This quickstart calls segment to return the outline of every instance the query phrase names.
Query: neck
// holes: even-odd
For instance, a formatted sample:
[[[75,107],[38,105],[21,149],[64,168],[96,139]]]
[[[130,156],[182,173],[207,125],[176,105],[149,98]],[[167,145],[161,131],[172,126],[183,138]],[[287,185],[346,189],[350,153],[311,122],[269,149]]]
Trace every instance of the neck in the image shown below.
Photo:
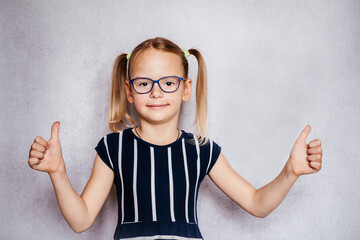
[[[137,128],[136,130],[142,140],[149,142],[156,145],[166,145],[176,141],[181,134],[177,128],[177,122],[172,123],[167,122],[166,124],[152,124],[145,121],[140,121],[140,123]],[[133,131],[136,135],[135,129]]]

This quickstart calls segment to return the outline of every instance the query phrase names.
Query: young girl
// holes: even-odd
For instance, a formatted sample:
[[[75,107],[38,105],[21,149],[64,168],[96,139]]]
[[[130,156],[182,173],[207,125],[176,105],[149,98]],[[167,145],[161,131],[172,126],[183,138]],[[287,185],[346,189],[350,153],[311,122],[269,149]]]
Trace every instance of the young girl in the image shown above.
[[[250,214],[263,218],[275,209],[282,201],[294,183],[300,175],[314,173],[320,171],[322,160],[321,140],[315,139],[306,144],[305,140],[310,132],[310,125],[306,126],[292,148],[289,158],[280,174],[272,182],[257,190],[231,168],[219,145],[207,137],[207,80],[205,63],[199,51],[195,49],[183,50],[167,39],[159,37],[144,41],[135,48],[131,54],[122,54],[117,57],[113,71],[110,108],[108,123],[112,132],[102,137],[95,148],[97,152],[91,176],[80,197],[73,189],[68,179],[60,145],[58,120],[52,126],[50,141],[37,136],[31,146],[28,162],[31,168],[49,173],[61,212],[72,229],[78,234],[90,228],[108,196],[113,183],[115,182],[118,202],[118,222],[113,239],[203,239],[198,226],[197,211],[197,199],[200,185],[206,174],[228,196]],[[192,80],[188,78],[188,55],[194,55],[198,62],[198,73],[196,85],[196,124],[199,134],[195,134],[178,129],[178,122],[182,102],[190,99],[192,92]],[[127,102],[131,103],[139,116],[138,124],[132,119],[127,108]],[[129,127],[123,130],[118,129],[119,124]],[[133,124],[127,126],[125,119]]]

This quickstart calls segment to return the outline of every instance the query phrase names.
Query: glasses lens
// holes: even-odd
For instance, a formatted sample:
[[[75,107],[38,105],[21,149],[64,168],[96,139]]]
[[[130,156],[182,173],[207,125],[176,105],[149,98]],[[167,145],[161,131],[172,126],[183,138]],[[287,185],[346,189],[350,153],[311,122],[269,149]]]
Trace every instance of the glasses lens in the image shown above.
[[[165,77],[159,81],[161,87],[163,91],[167,92],[171,92],[176,90],[178,87],[179,83],[179,79],[175,77]]]
[[[150,91],[151,88],[153,83],[152,80],[147,79],[143,78],[141,78],[134,80],[133,83],[135,90],[140,93],[144,93]]]

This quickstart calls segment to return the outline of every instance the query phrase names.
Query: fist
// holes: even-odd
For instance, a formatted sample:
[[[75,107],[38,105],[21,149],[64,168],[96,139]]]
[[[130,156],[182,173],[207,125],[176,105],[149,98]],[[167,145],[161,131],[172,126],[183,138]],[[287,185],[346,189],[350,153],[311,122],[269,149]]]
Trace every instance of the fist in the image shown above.
[[[320,171],[322,163],[322,155],[321,140],[317,139],[311,141],[307,145],[305,141],[311,130],[310,125],[307,125],[303,130],[299,137],[296,141],[290,153],[289,159],[287,163],[288,164],[290,173],[298,176],[306,174],[316,173],[316,172]]]
[[[63,170],[65,170],[65,166],[62,154],[61,146],[59,138],[59,128],[60,122],[56,121],[52,126],[51,131],[51,138],[47,141],[40,136],[36,137],[30,148],[29,155],[28,163],[31,168],[37,170],[50,173],[57,172]]]

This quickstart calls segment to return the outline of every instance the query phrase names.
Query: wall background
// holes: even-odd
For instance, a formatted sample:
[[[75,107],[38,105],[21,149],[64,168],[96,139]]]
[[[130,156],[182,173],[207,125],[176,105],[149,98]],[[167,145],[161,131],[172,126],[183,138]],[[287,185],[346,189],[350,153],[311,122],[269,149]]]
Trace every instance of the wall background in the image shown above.
[[[51,126],[57,120],[61,121],[60,138],[69,178],[76,192],[80,195],[90,176],[96,152],[94,148],[99,139],[109,132],[106,122],[108,108],[112,63],[121,52],[130,52],[139,43],[149,38],[163,36],[175,42],[182,48],[196,47],[203,53],[208,68],[209,84],[209,133],[211,138],[223,147],[223,152],[235,170],[255,187],[260,188],[274,179],[284,166],[294,142],[308,122],[313,128],[306,142],[319,138],[323,143],[323,168],[319,173],[300,177],[279,207],[263,220],[250,215],[219,190],[208,177],[202,182],[198,203],[199,225],[206,240],[229,239],[358,239],[360,235],[359,149],[360,85],[360,1],[330,1],[326,0],[304,1],[195,1],[19,1],[2,0],[0,4],[0,118],[2,137],[0,141],[0,205],[0,239],[111,239],[115,230],[117,217],[116,193],[114,186],[94,224],[88,231],[80,234],[73,232],[61,214],[50,179],[46,173],[35,171],[28,166],[28,151],[35,137],[50,138]],[[181,119],[181,129],[192,131],[195,109],[195,94],[184,106],[184,114]],[[195,83],[197,68],[194,56],[190,60],[190,75]]]

